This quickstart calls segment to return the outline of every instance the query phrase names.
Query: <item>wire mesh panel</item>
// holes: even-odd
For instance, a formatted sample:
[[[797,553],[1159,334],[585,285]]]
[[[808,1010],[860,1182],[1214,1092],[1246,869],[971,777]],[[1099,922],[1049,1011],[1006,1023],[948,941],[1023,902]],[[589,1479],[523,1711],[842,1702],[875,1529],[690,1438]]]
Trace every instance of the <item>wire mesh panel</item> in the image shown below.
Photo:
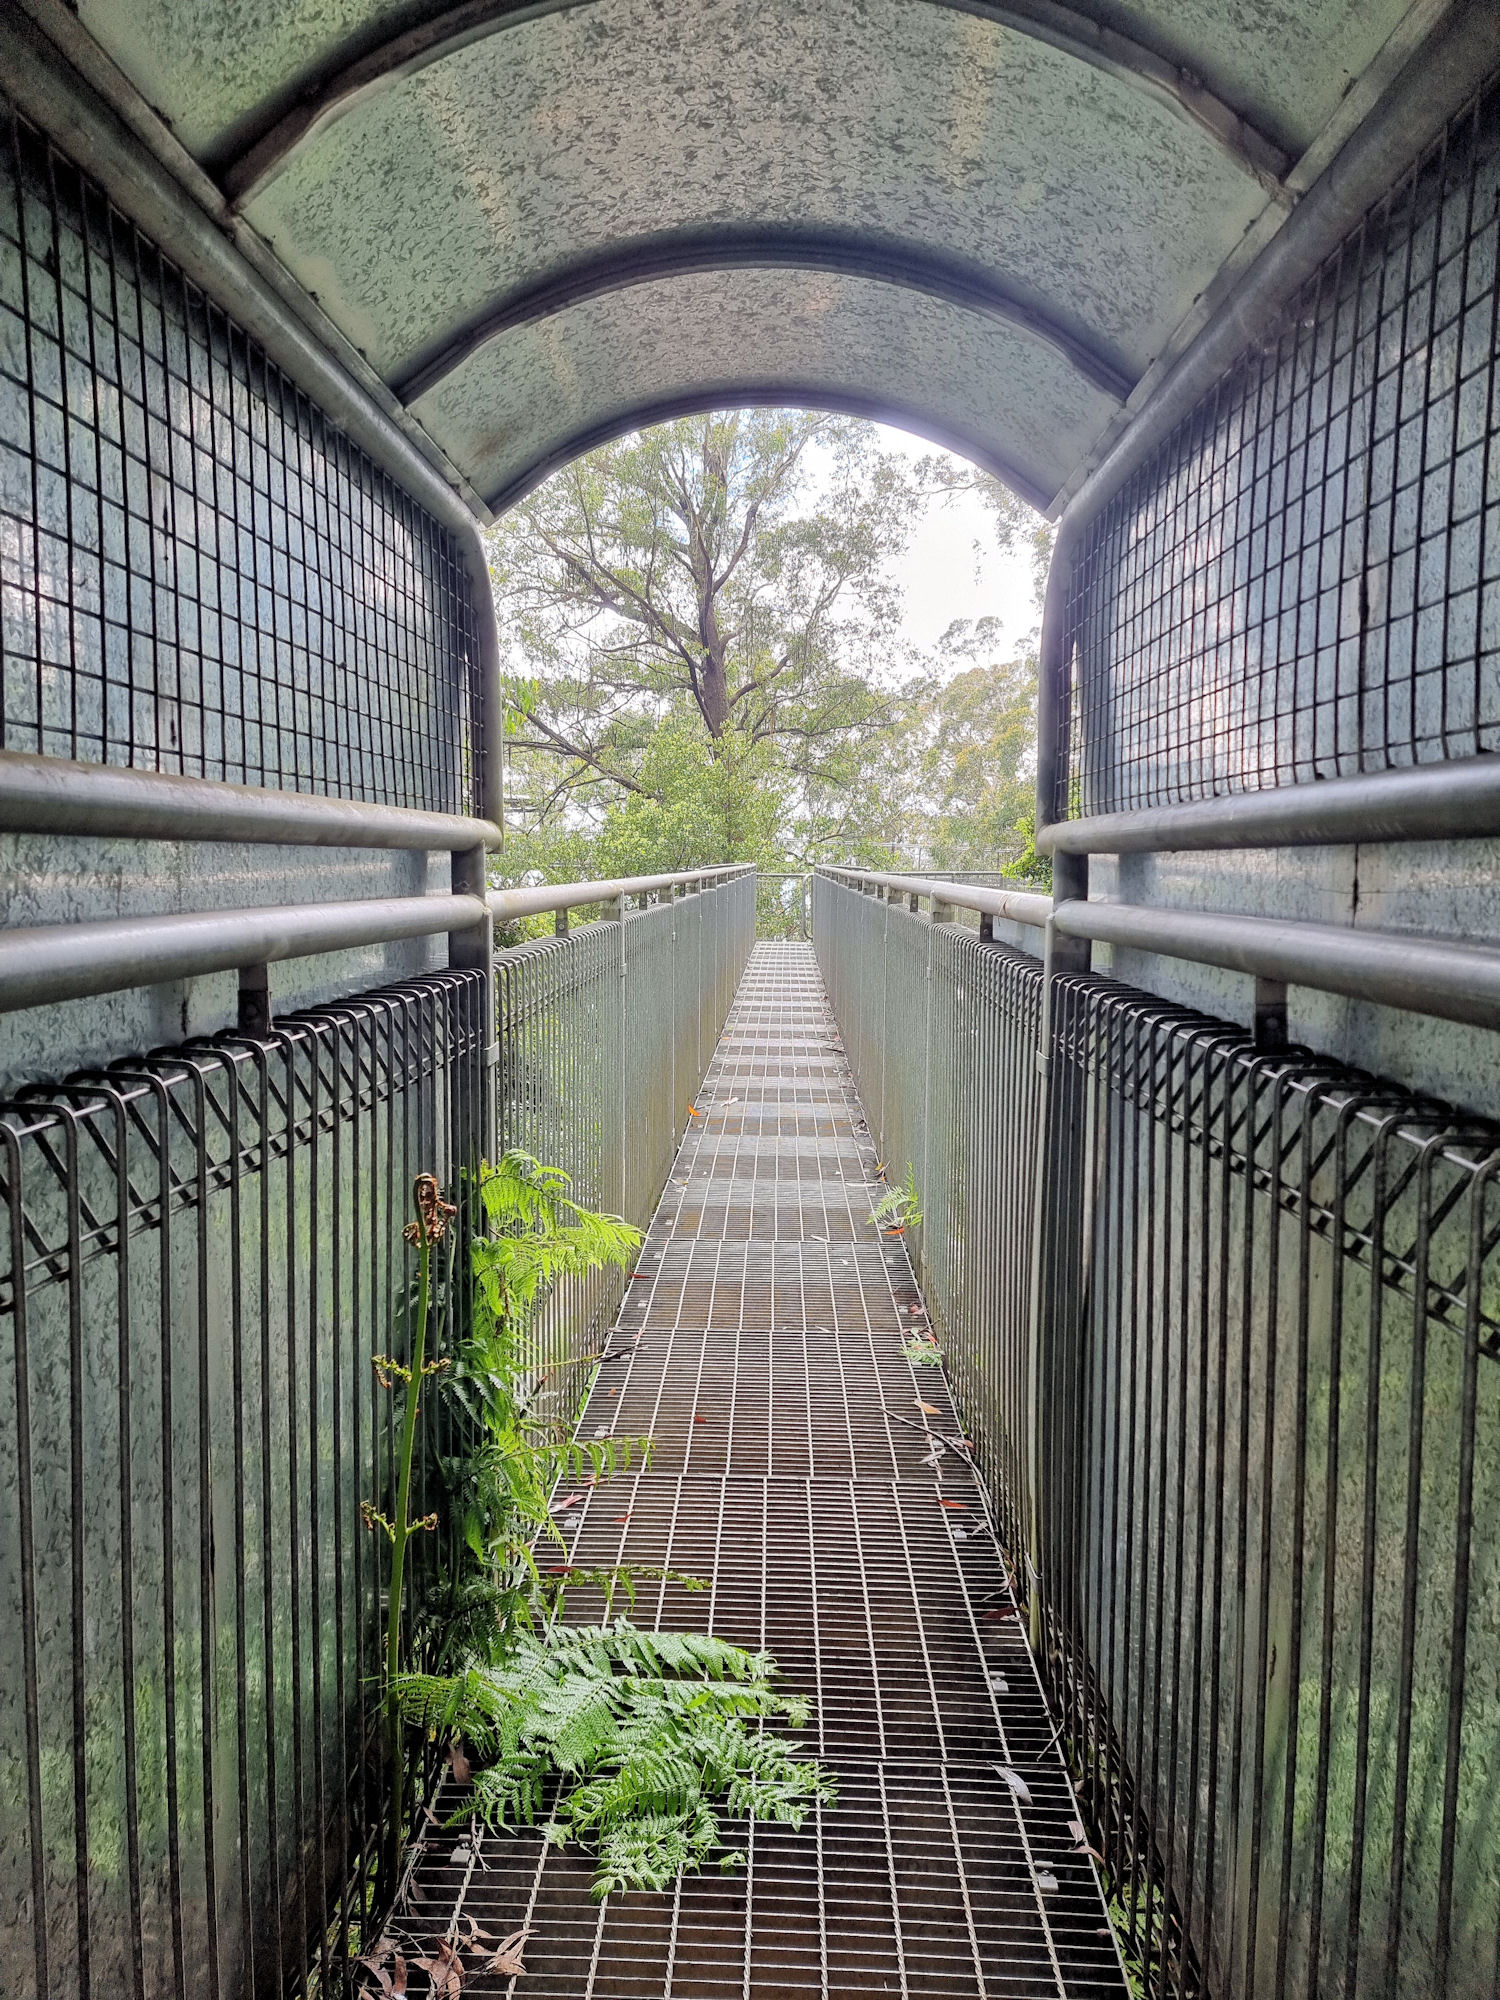
[[[1131,479],[1088,528],[1068,582],[1067,636],[1073,673],[1070,751],[1061,768],[1054,816],[1119,811],[1500,749],[1500,508],[1494,474],[1500,273],[1500,85],[1491,85],[1346,240],[1277,321]]]
[[[478,655],[465,574],[451,537],[327,421],[253,341],[108,202],[96,185],[0,99],[0,748],[453,812],[470,810],[479,757]]]
[[[948,1368],[1010,1547],[1018,1560],[1028,1545],[1030,1317],[1038,1106],[1035,1060],[1041,981],[1040,962],[951,924],[933,924],[902,906],[872,898],[825,876],[813,877],[813,938],[871,1123],[888,1186],[913,1178],[924,1220],[907,1232]]]
[[[382,1503],[391,1479],[391,1400],[376,1393],[371,1356],[397,1348],[410,1279],[401,1233],[415,1173],[434,1170],[452,1187],[477,1156],[476,1110],[486,1035],[480,975],[455,972],[285,1019],[269,1037],[196,1043],[37,1090],[0,1110],[0,1187],[8,1223],[0,1280],[0,1790],[0,1989],[17,2000],[283,1993],[320,1977],[362,1914],[385,1810],[370,1680],[378,1661],[379,1577],[360,1502]]]
[[[715,887],[569,933],[499,953],[496,962],[499,1051],[499,1141],[572,1175],[575,1198],[644,1226],[652,1212],[754,937],[755,879],[749,872]],[[545,1348],[560,1357],[594,1346],[619,1300],[624,1277],[614,1268],[560,1281],[546,1308]]]

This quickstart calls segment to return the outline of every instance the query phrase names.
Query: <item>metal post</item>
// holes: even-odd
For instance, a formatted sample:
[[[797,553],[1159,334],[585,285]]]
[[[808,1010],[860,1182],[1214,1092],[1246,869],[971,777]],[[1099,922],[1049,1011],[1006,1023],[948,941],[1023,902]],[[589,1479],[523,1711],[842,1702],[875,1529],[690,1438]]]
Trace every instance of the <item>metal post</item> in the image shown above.
[[[628,1139],[627,1135],[628,1095],[627,1071],[628,1066],[627,969],[625,940],[627,899],[623,893],[602,906],[604,918],[618,922],[618,950],[619,990],[618,1013],[619,1042],[618,1081],[619,1141],[618,1157],[619,1193],[616,1213],[630,1220],[626,1204],[628,1183]]]
[[[1067,1101],[1068,1076],[1054,1059],[1058,980],[1090,970],[1090,951],[1074,949],[1080,941],[1058,934],[1054,916],[1059,902],[1088,899],[1087,857],[1053,856],[1053,918],[1046,925],[1037,1057],[1040,1082],[1040,1112],[1033,1212],[1032,1290],[1028,1363],[1027,1432],[1028,1595],[1031,1642],[1037,1649],[1043,1644],[1040,1535],[1045,1376],[1056,1360],[1059,1344],[1074,1337],[1068,1319],[1066,1272],[1073,1267],[1081,1218],[1083,1151]],[[1084,867],[1059,865],[1082,858]]]
[[[263,961],[239,968],[237,1027],[241,1034],[254,1038],[263,1038],[271,1032],[272,1020],[269,993],[269,965]]]
[[[494,967],[494,919],[486,901],[488,856],[486,848],[479,846],[453,852],[451,863],[451,886],[454,894],[476,897],[486,910],[482,922],[450,934],[450,966],[481,971],[484,981],[480,1007],[486,1027],[481,1104],[479,1108],[480,1142],[482,1157],[493,1160],[497,1154],[499,1042]]]

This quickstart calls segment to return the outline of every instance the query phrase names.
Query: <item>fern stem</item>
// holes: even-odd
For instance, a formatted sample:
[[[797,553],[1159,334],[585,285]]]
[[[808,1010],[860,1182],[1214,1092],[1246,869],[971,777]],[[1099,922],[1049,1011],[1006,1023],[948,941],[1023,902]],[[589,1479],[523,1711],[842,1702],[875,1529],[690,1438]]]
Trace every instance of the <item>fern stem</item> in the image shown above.
[[[398,1482],[391,1539],[392,1549],[386,1644],[386,1700],[388,1751],[390,1763],[393,1883],[397,1875],[404,1836],[404,1765],[402,1720],[397,1688],[400,1660],[405,1554],[409,1537],[410,1491],[417,1417],[424,1366],[430,1304],[431,1248],[428,1231],[420,1215],[417,1227],[418,1263],[416,1308],[398,1472]]]

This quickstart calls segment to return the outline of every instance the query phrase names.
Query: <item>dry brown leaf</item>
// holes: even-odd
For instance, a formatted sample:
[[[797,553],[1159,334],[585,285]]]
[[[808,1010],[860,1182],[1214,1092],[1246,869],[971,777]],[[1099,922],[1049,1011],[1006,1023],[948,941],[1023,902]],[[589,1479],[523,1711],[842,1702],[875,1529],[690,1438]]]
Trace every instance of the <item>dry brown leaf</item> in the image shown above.
[[[428,1973],[432,2000],[458,2000],[463,1982],[463,1967],[461,1959],[451,1944],[444,1940],[438,1940],[434,1956],[415,1959],[417,1966]]]
[[[939,1409],[917,1398],[916,1407],[925,1414],[935,1416],[943,1414]]]
[[[523,1975],[526,1971],[521,1954],[524,1942],[531,1934],[530,1929],[523,1928],[514,1932],[499,1944],[490,1963],[489,1970],[493,1973],[515,1977]]]
[[[394,1996],[405,1996],[407,1992],[407,1964],[403,1956],[398,1952],[394,1957],[392,1992]]]

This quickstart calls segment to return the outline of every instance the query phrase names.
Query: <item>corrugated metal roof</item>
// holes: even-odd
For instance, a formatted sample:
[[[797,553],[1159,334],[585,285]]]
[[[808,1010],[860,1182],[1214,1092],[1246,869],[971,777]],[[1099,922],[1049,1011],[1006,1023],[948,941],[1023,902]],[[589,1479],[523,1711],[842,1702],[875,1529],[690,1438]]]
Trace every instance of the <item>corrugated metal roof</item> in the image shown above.
[[[1446,9],[1430,0],[1089,0],[1086,9],[1025,0],[471,0],[457,6],[344,0],[79,0],[79,20],[484,497],[501,504],[584,444],[675,408],[764,399],[881,412],[989,463],[1041,504],[1064,490],[1202,317],[1203,302],[1263,244],[1390,74]]]

